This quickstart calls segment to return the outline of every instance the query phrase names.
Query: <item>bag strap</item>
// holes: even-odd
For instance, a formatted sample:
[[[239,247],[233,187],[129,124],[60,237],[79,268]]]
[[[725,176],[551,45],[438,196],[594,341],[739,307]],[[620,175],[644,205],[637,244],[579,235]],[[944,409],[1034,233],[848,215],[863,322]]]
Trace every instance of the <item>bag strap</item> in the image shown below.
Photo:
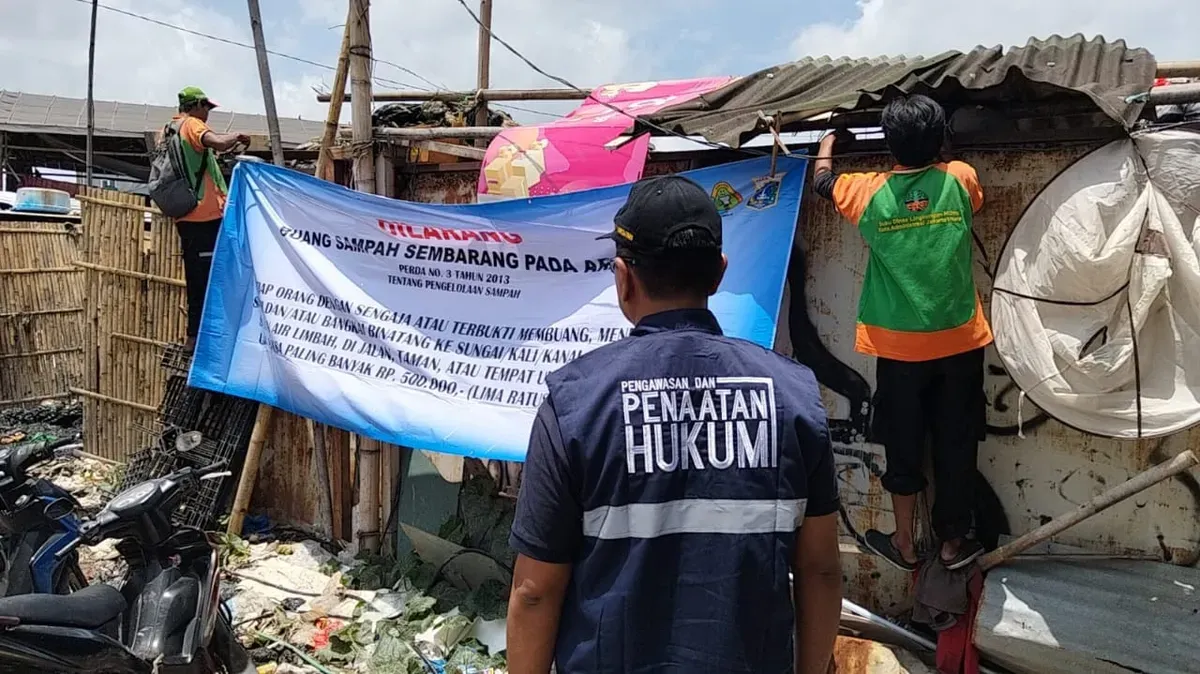
[[[205,151],[202,153],[197,172],[195,178],[194,189],[198,194],[202,185],[203,177],[208,167],[209,153],[213,151],[209,148],[205,148]]]
[[[181,120],[173,120],[164,128],[164,141],[169,143],[168,147],[177,151],[178,155],[171,154],[172,163],[177,163],[176,172],[180,175],[185,175],[186,163],[184,159],[182,145],[184,141],[180,132]],[[203,176],[206,171],[209,154],[212,150],[205,147],[200,159],[199,165],[193,180],[189,184],[193,191],[198,194],[202,185]]]

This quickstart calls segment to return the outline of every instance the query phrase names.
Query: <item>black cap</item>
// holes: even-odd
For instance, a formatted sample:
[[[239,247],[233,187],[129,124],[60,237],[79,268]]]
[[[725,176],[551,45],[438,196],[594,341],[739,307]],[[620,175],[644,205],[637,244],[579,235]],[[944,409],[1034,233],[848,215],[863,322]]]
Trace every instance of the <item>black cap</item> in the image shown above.
[[[614,231],[597,238],[614,240],[619,247],[639,254],[653,256],[662,252],[669,238],[684,230],[697,229],[707,233],[709,241],[702,247],[720,250],[722,242],[722,218],[709,194],[700,185],[685,177],[672,175],[643,179],[633,185],[626,202],[614,217]]]

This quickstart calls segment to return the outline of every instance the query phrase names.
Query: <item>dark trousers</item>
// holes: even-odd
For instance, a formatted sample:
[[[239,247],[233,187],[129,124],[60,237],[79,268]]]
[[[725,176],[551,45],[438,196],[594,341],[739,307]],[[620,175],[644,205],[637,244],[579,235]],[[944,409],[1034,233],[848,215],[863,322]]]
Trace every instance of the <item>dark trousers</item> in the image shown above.
[[[879,358],[877,364],[877,396],[876,419],[885,449],[887,469],[881,483],[889,493],[901,495],[918,494],[927,486],[924,470],[925,447],[931,448],[936,492],[932,516],[934,532],[943,541],[962,537],[970,531],[975,494],[978,445],[985,417],[983,383],[984,352],[983,348],[931,361],[907,362]]]
[[[176,223],[181,245],[186,286],[187,306],[187,337],[192,340],[198,335],[215,246],[221,223],[220,219],[209,221]]]

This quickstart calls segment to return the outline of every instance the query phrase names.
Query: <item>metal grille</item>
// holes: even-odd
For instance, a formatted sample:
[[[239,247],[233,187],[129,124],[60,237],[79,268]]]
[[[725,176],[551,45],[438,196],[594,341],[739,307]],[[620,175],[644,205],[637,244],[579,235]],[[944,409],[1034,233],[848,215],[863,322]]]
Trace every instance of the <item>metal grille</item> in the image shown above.
[[[159,418],[148,427],[136,427],[142,449],[129,458],[121,486],[122,490],[149,479],[163,476],[184,467],[205,467],[220,461],[227,462],[231,476],[202,482],[188,493],[173,514],[173,520],[179,525],[209,528],[226,512],[236,481],[232,478],[240,474],[256,414],[257,404],[251,401],[187,386],[187,374],[191,364],[191,355],[181,347],[173,345],[165,351],[161,365],[168,373],[165,395],[159,410]],[[186,452],[177,452],[174,439],[181,433],[195,430],[203,435],[200,445]]]

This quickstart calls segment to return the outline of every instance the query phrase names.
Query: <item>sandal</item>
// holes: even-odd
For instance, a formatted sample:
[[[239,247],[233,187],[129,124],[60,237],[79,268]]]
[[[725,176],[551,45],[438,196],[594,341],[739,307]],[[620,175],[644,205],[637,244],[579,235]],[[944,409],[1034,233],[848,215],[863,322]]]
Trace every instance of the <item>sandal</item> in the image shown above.
[[[886,534],[877,530],[871,529],[864,534],[864,544],[871,552],[880,557],[902,571],[912,572],[917,568],[917,564],[905,560],[900,552],[894,545],[892,535]]]
[[[952,559],[948,560],[941,556],[939,551],[939,558],[944,567],[948,570],[957,570],[967,566],[972,563],[981,556],[984,552],[983,546],[977,541],[973,539],[964,539],[960,545],[957,555]]]

